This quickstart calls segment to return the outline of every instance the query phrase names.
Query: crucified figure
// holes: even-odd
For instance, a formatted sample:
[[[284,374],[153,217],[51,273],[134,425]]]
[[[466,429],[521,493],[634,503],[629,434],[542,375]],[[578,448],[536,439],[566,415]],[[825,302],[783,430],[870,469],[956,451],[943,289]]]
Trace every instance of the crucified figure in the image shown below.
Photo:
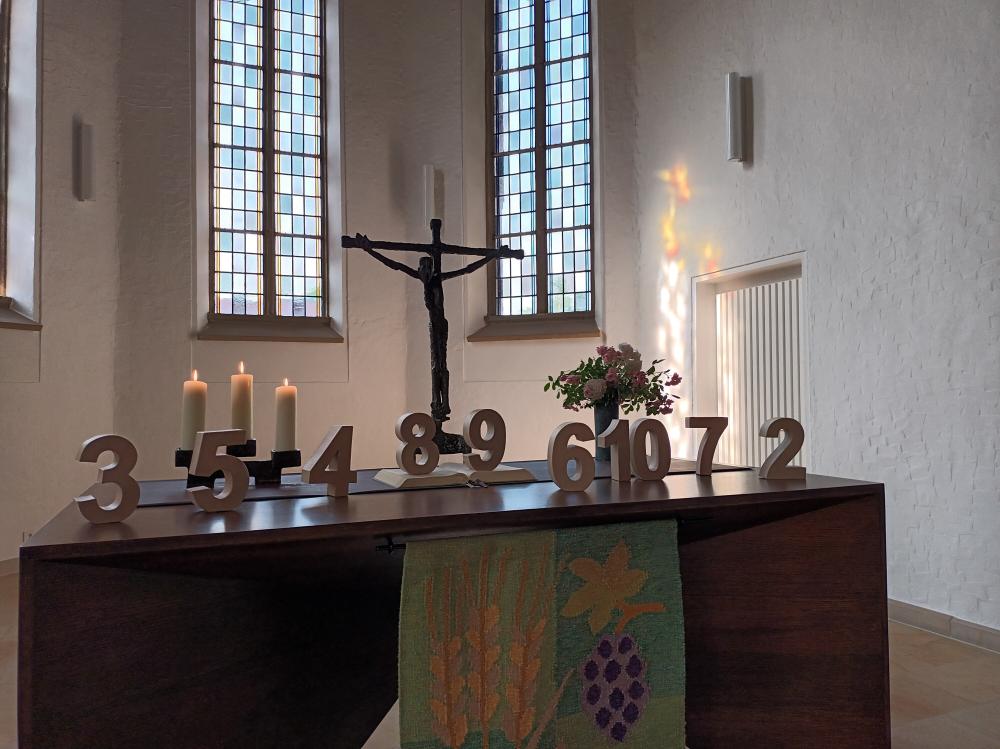
[[[402,272],[423,284],[425,305],[428,311],[431,349],[431,370],[432,390],[431,415],[437,427],[435,440],[442,454],[467,453],[471,450],[461,435],[445,433],[441,427],[450,417],[449,374],[447,365],[448,322],[445,313],[443,281],[472,273],[498,258],[524,258],[523,250],[511,250],[507,246],[491,249],[469,248],[447,245],[441,242],[441,219],[432,219],[430,226],[432,233],[432,243],[428,245],[375,241],[362,234],[342,238],[343,247],[361,249],[389,268]],[[427,254],[420,259],[417,269],[384,256],[378,249],[396,251],[413,251]],[[459,270],[443,272],[441,259],[444,254],[480,257]]]

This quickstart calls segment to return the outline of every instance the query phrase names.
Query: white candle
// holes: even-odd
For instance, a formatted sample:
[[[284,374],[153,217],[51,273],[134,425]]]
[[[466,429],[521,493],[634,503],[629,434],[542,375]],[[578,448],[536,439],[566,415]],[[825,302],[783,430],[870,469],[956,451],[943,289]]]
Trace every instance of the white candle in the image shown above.
[[[231,425],[233,429],[241,429],[245,431],[247,441],[253,438],[253,375],[244,373],[244,364],[241,360],[239,367],[239,373],[231,376]]]
[[[193,370],[192,379],[184,382],[182,394],[181,439],[180,447],[184,450],[192,450],[198,432],[205,429],[206,408],[207,400],[207,383],[199,381],[197,370]]]
[[[274,450],[279,451],[290,451],[296,449],[296,425],[297,387],[289,385],[287,377],[282,385],[275,389],[276,428]]]

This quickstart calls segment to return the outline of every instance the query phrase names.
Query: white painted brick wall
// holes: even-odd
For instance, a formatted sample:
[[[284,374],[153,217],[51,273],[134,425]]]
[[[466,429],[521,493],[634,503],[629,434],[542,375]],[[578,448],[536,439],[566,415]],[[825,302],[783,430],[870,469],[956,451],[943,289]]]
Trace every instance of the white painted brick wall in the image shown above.
[[[710,241],[722,268],[800,250],[806,251],[808,383],[807,447],[811,471],[884,481],[887,489],[889,590],[892,597],[993,627],[1000,627],[1000,204],[1000,6],[993,0],[862,2],[858,0],[705,0],[699,3],[635,0],[637,39],[638,170],[641,245],[639,310],[648,348],[657,346],[664,251],[662,224],[669,193],[657,172],[681,164],[688,166],[693,196],[676,214],[685,276],[707,270],[702,248]],[[755,163],[749,169],[724,161],[723,74],[731,70],[753,76],[755,111]],[[690,372],[690,340],[684,339],[684,369]],[[682,282],[674,293],[684,296],[689,286]]]

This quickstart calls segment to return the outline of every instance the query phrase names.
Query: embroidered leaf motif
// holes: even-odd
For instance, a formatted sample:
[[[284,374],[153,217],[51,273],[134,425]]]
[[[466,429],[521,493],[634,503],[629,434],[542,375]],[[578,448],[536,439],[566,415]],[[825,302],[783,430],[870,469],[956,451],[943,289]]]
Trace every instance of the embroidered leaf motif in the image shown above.
[[[589,611],[588,623],[593,633],[597,634],[610,623],[614,609],[622,610],[627,599],[638,594],[648,578],[646,571],[628,568],[630,553],[623,539],[614,548],[603,565],[590,558],[579,558],[572,561],[568,567],[576,576],[584,580],[584,584],[571,595],[562,610],[562,616],[573,618]]]

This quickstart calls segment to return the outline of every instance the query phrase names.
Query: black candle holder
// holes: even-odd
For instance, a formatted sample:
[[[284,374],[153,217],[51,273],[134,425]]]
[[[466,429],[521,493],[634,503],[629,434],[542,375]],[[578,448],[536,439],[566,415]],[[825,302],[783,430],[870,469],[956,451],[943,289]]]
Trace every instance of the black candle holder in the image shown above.
[[[301,466],[301,453],[299,450],[271,451],[270,459],[250,460],[243,460],[256,486],[280,484],[283,469]],[[253,458],[257,455],[256,441],[251,439],[242,444],[228,446],[225,451],[229,455],[241,458]],[[198,476],[188,473],[187,488],[202,487],[212,487],[216,479],[224,477],[222,473],[218,471],[208,477]],[[178,448],[175,452],[175,467],[189,469],[193,458],[193,451]]]

